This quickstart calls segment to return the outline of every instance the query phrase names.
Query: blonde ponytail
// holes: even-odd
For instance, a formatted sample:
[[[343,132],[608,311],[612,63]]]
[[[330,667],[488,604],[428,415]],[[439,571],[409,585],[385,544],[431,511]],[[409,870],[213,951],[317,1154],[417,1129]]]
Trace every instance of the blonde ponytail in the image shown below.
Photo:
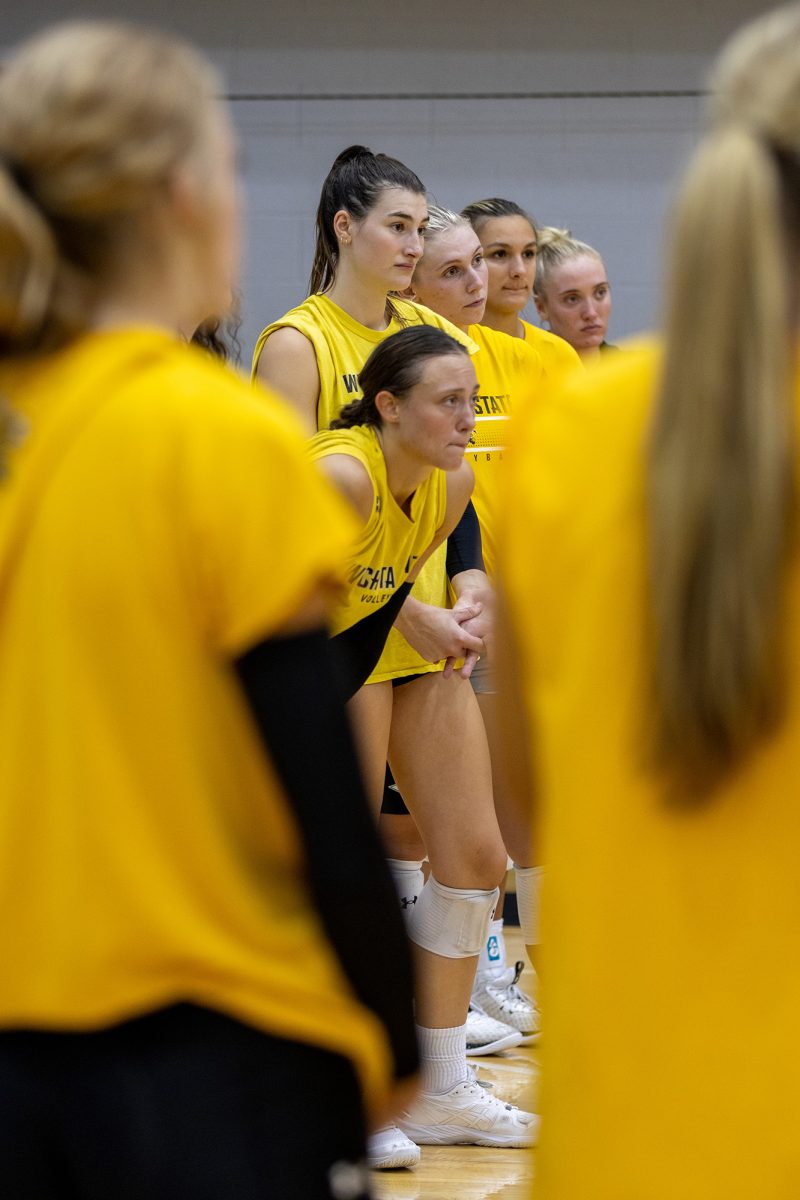
[[[53,237],[41,214],[20,189],[10,170],[0,162],[0,297],[0,344],[6,341],[24,341],[39,328],[48,306],[53,284],[57,255]]]
[[[797,255],[787,262],[786,189],[777,154],[768,137],[742,122],[727,121],[704,140],[690,168],[674,218],[663,374],[650,445],[649,482],[650,559],[658,725],[655,741],[659,760],[694,792],[704,793],[774,726],[781,713],[780,614],[794,495],[794,444],[790,376]],[[800,48],[795,34],[792,49],[796,63]],[[796,213],[800,195],[790,197]]]
[[[166,184],[173,169],[201,146],[218,82],[209,66],[180,41],[119,22],[73,22],[45,31],[20,48],[0,73],[0,354],[9,355],[42,350],[65,341],[90,320],[92,300],[115,267],[115,256],[128,244],[138,218]]]
[[[537,247],[536,272],[534,286],[534,294],[542,298],[552,273],[565,264],[579,258],[592,257],[602,264],[601,255],[592,246],[573,237],[570,230],[546,225],[537,229]]]
[[[81,279],[77,270],[61,260],[53,232],[39,207],[20,185],[9,168],[0,162],[0,354],[18,353],[55,345],[80,328],[89,303],[89,280]]]

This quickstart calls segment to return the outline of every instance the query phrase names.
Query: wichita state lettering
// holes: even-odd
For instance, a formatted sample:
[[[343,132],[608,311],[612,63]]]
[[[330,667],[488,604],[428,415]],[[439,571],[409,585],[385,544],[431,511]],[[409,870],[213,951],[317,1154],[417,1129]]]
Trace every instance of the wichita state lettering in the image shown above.
[[[467,457],[473,465],[479,461],[491,461],[502,458],[506,440],[507,425],[512,413],[512,397],[510,393],[502,393],[494,395],[485,394],[476,396],[475,403],[476,424],[466,452]]]
[[[477,395],[474,404],[476,417],[487,416],[503,416],[510,417],[512,410],[511,394],[501,394],[499,395]]]
[[[396,589],[394,567],[390,564],[377,567],[359,563],[352,567],[348,577],[348,581],[358,587],[371,590],[380,589],[388,590],[389,595]]]
[[[542,390],[544,375],[540,355],[522,340],[482,326],[471,326],[469,332],[480,348],[473,358],[480,390],[475,402],[476,426],[466,454],[475,474],[473,501],[481,527],[484,563],[490,575],[494,573],[496,508],[498,503],[499,486],[510,420],[514,412],[533,403]]]
[[[384,457],[374,427],[356,426],[352,428],[320,432],[311,441],[311,454],[316,460],[334,454],[344,454],[354,458],[364,466],[374,487],[374,501],[370,516],[353,546],[348,570],[346,594],[333,613],[331,631],[335,634],[350,627],[376,608],[385,604],[407,577],[417,559],[428,549],[444,520],[446,504],[446,476],[444,471],[435,469],[426,481],[418,487],[411,501],[411,510],[408,514],[400,508],[389,490]]]

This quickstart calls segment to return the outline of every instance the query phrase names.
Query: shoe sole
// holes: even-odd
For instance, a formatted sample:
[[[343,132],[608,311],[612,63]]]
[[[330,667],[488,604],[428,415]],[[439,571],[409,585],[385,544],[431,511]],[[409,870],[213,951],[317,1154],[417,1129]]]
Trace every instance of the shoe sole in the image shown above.
[[[527,1034],[523,1034],[520,1044],[524,1046],[538,1045],[541,1037],[541,1032],[537,1031]]]
[[[421,1154],[418,1146],[415,1146],[415,1155],[409,1150],[383,1156],[377,1159],[369,1159],[368,1164],[371,1170],[412,1169],[419,1165]]]
[[[477,1057],[494,1054],[502,1050],[506,1049],[519,1045],[523,1043],[523,1036],[518,1030],[511,1030],[508,1034],[491,1043],[475,1046],[467,1045],[466,1053],[468,1057]]]
[[[513,1018],[506,1015],[495,1016],[495,1013],[485,1009],[487,1015],[520,1033],[523,1038],[539,1038],[541,1030],[539,1029],[526,1030],[515,1024]]]
[[[401,1128],[412,1140],[422,1145],[475,1145],[496,1148],[528,1148],[535,1145],[538,1137],[538,1122],[531,1131],[528,1135],[495,1135],[460,1126],[442,1126],[434,1128],[414,1125],[404,1121]]]

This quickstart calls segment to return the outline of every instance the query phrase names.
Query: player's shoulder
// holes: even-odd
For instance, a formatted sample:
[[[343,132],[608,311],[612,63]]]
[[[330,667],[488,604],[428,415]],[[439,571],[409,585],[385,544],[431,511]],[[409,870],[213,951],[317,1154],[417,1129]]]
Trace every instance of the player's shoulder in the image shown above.
[[[446,318],[417,301],[404,297],[392,297],[392,306],[400,321],[407,325],[427,325],[434,326],[447,334],[464,346],[473,355],[477,348],[476,344],[469,334],[464,332]]]
[[[530,365],[540,361],[540,357],[535,345],[522,338],[511,335],[484,325],[472,325],[469,329],[470,335],[479,346],[491,351],[496,357],[522,365]]]

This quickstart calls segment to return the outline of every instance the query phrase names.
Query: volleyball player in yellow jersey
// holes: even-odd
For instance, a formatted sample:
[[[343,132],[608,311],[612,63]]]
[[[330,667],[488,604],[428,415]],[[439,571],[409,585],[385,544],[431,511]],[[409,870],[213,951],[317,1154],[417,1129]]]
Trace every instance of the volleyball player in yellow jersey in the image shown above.
[[[401,588],[403,600],[433,550],[451,534],[469,501],[474,478],[463,457],[474,427],[475,374],[467,350],[443,331],[429,326],[415,326],[391,336],[377,347],[360,373],[361,399],[344,409],[329,431],[319,432],[311,441],[312,456],[355,508],[363,527],[351,551],[347,574],[351,584],[332,614],[331,631],[334,637],[353,629],[351,642],[364,637],[364,623],[391,603],[395,616]],[[371,677],[383,647],[381,643],[371,663],[359,669],[358,688]],[[384,625],[383,642],[392,623]],[[348,685],[348,694],[358,689]]]
[[[639,1200],[790,1200],[800,1179],[796,1116],[800,1109],[800,999],[797,775],[800,770],[800,558],[797,535],[800,387],[797,360],[798,231],[800,216],[800,7],[793,5],[759,19],[732,39],[710,79],[710,119],[678,197],[672,228],[664,346],[610,357],[522,420],[513,439],[501,551],[517,688],[525,700],[542,852],[547,863],[542,912],[547,1035],[543,1053],[543,1130],[535,1194],[543,1200]],[[527,762],[525,741],[519,742],[514,760]]]
[[[371,351],[387,337],[408,325],[429,324],[442,329],[474,351],[474,345],[457,328],[423,306],[394,294],[408,289],[414,268],[423,250],[422,234],[428,219],[424,185],[408,167],[385,154],[374,154],[363,146],[351,146],[337,157],[323,184],[316,218],[315,251],[307,301],[262,331],[254,353],[253,376],[279,389],[295,409],[309,432],[328,428],[344,405],[360,397],[358,376]],[[465,649],[476,655],[482,647],[481,639],[464,633],[461,622],[472,614],[478,615],[485,601],[479,572],[465,573],[462,580],[463,597],[454,617],[444,608],[436,608],[428,625],[438,622],[434,630],[423,629],[424,642],[415,643],[428,657],[421,671],[439,671],[447,658],[458,658]],[[468,528],[470,516],[477,528],[473,509],[469,506],[463,525]],[[412,639],[415,633],[407,621],[403,628]]]
[[[479,347],[472,359],[480,382],[476,403],[476,425],[466,456],[475,473],[473,500],[479,518],[484,560],[490,579],[494,575],[498,496],[508,421],[515,406],[532,406],[542,389],[544,373],[538,354],[521,340],[480,325],[487,294],[487,269],[478,237],[465,217],[435,206],[429,210],[425,255],[414,272],[413,287],[421,301],[467,333]],[[470,676],[486,725],[492,757],[495,804],[505,844],[517,868],[517,896],[521,925],[528,945],[533,942],[536,873],[530,865],[530,830],[526,815],[509,807],[501,771],[500,752],[496,746],[494,681],[485,654]],[[521,1039],[533,1040],[539,1033],[539,1014],[533,1001],[516,986],[520,967],[506,967],[501,911],[493,921],[479,961],[473,1000],[478,1009],[519,1031]],[[399,819],[404,805],[389,794],[384,802],[382,822],[387,839],[396,839],[393,857],[402,859],[411,847]],[[393,666],[410,673],[418,668],[419,657],[395,629],[389,641]],[[438,570],[436,561],[424,569],[423,574]]]
[[[358,374],[372,350],[386,337],[408,325],[432,324],[463,340],[459,331],[420,305],[392,294],[406,291],[423,248],[422,236],[428,216],[424,185],[408,167],[387,155],[374,154],[363,146],[351,146],[337,157],[323,185],[316,221],[316,245],[307,300],[262,331],[253,356],[253,376],[281,391],[298,412],[310,432],[327,428],[347,403],[359,398]]]
[[[422,1060],[423,1094],[397,1122],[414,1141],[429,1144],[465,1143],[510,1147],[531,1144],[536,1118],[494,1098],[473,1080],[465,1061],[465,1020],[475,963],[497,900],[496,882],[506,861],[491,803],[491,781],[479,711],[468,681],[458,676],[444,679],[441,672],[393,682],[370,676],[353,701],[369,792],[379,810],[387,756],[427,846],[431,875],[408,914],[408,932],[417,950],[419,964],[416,1015]],[[473,472],[463,456],[475,424],[476,375],[466,349],[439,329],[421,325],[392,335],[373,352],[360,375],[363,398],[344,409],[331,431],[317,434],[311,451],[355,509],[364,529],[353,549],[349,593],[334,614],[333,630],[344,630],[335,641],[378,617],[403,581],[411,580],[436,544],[452,532],[470,497]],[[395,1146],[396,1165],[408,1165],[409,1147]],[[397,1134],[387,1131],[385,1140],[391,1144]]]
[[[536,270],[537,243],[536,228],[532,218],[515,202],[496,197],[474,202],[463,209],[461,214],[469,220],[480,239],[489,271],[488,294],[483,324],[514,337],[523,338],[539,352],[546,372],[552,378],[580,364],[579,356],[565,340],[524,320],[519,314],[531,300]]]
[[[355,146],[339,155],[323,184],[316,220],[316,247],[308,300],[276,326],[266,329],[255,352],[256,376],[282,390],[310,430],[327,426],[346,400],[359,397],[358,376],[370,352],[405,323],[432,325],[446,330],[453,338],[474,348],[463,333],[424,307],[389,295],[407,289],[420,254],[427,211],[424,187],[414,173],[396,160]],[[462,803],[480,805],[485,824],[462,825],[448,852],[445,883],[491,891],[503,877],[502,845],[492,810],[488,763],[477,707],[470,689],[444,677],[445,661],[467,655],[464,674],[484,648],[482,630],[489,599],[477,545],[477,520],[470,504],[456,532],[456,542],[462,549],[452,583],[458,599],[452,610],[428,605],[425,623],[397,615],[406,636],[426,658],[415,674],[431,677],[407,682],[391,711],[393,724],[401,726],[397,741],[409,745],[418,737],[431,753],[417,756],[411,784],[415,806],[442,808],[452,822]],[[468,1006],[473,957],[465,964],[432,955],[420,973],[420,989],[443,1000],[423,1017],[433,1026],[457,1030],[450,1040],[465,1045],[463,1026]],[[395,1129],[371,1140],[370,1159],[375,1166],[413,1165],[420,1151]],[[372,711],[361,712],[365,699],[360,693],[352,704],[357,720],[363,719],[368,732],[376,726]],[[440,1052],[429,1037],[423,1046],[422,1060],[433,1062]],[[452,761],[468,763],[476,758],[483,764],[471,770],[452,771]],[[461,537],[471,517],[475,536]],[[466,619],[478,623],[473,633],[463,629]],[[477,1092],[473,1098],[479,1110],[485,1097]],[[463,1060],[457,1068],[461,1079],[467,1070]],[[469,734],[477,721],[477,740]],[[452,1071],[444,1082],[457,1079]]]
[[[417,1059],[405,938],[331,670],[325,616],[353,530],[352,515],[310,464],[293,416],[273,396],[256,393],[177,335],[225,302],[239,236],[232,140],[212,70],[176,41],[126,26],[98,23],[65,26],[43,34],[7,61],[0,82],[0,897],[0,1174],[6,1194],[25,1200],[64,1197],[318,1198],[367,1195],[362,1092],[373,1121],[406,1097]],[[367,902],[379,929],[367,971],[355,917]]]
[[[572,345],[585,365],[596,361],[602,353],[617,349],[605,340],[612,309],[612,296],[605,265],[599,253],[591,246],[573,237],[570,231],[553,227],[539,228],[534,294],[537,310],[549,329]]]

